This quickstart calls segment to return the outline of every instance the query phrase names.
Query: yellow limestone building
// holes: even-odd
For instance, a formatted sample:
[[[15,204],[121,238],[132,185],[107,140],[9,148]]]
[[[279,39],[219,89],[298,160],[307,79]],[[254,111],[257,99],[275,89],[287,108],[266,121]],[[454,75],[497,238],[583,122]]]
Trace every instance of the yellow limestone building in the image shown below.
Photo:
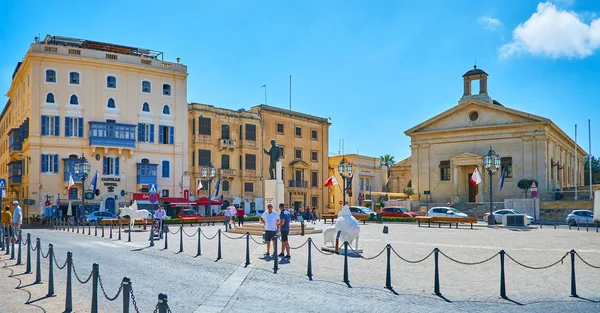
[[[488,94],[488,73],[475,67],[464,74],[464,93],[457,105],[406,131],[405,134],[411,138],[411,156],[392,168],[392,185],[395,192],[401,192],[410,182],[415,193],[413,199],[442,203],[448,202],[459,203],[489,201],[489,177],[483,165],[483,160],[491,146],[501,158],[501,168],[506,167],[506,177],[502,191],[497,187],[502,168],[492,177],[494,189],[493,201],[502,201],[506,198],[520,198],[524,193],[516,186],[520,179],[534,179],[538,181],[538,190],[541,198],[553,198],[557,190],[583,184],[583,168],[585,151],[577,145],[577,156],[575,151],[576,143],[549,119],[509,108],[494,100]],[[476,167],[482,173],[483,183],[475,187],[468,182]],[[474,81],[479,81],[479,94],[472,94],[471,86]]]
[[[162,52],[101,42],[48,35],[41,40],[36,37],[21,62],[15,67],[11,85],[6,95],[9,99],[0,116],[0,162],[9,165],[0,167],[0,176],[8,180],[5,202],[19,199],[26,215],[57,213],[47,209],[60,203],[64,214],[69,200],[73,201],[73,214],[81,214],[81,210],[76,209],[82,198],[82,177],[74,171],[74,167],[84,155],[92,168],[84,185],[88,191],[93,176],[98,172],[97,189],[93,198],[85,200],[87,211],[100,210],[115,212],[120,204],[129,203],[132,192],[147,192],[152,185],[161,196],[179,196],[189,187],[187,145],[188,141],[187,120],[187,67],[181,64],[162,61]],[[67,193],[70,174],[77,184]]]
[[[199,103],[190,103],[188,124],[190,135],[189,164],[192,188],[196,191],[198,179],[203,183],[199,197],[214,197],[216,192],[216,183],[220,180],[219,196],[222,195],[224,202],[237,204],[244,208],[247,213],[254,213],[264,208],[264,181],[269,178],[269,156],[264,153],[264,149],[269,150],[273,139],[281,149],[282,176],[285,186],[285,206],[300,208],[308,206],[316,208],[321,213],[327,204],[327,190],[322,186],[327,176],[329,119],[267,105],[254,106],[249,110],[232,110]],[[215,168],[215,175],[212,181],[202,176],[202,167],[207,168],[209,163]]]

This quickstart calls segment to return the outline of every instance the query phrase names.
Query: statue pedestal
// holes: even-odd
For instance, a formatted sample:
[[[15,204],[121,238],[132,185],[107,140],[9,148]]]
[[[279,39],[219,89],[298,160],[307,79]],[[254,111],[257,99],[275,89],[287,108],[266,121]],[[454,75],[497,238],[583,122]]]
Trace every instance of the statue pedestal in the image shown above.
[[[278,207],[280,203],[284,203],[285,197],[284,189],[284,185],[281,177],[282,167],[281,162],[277,162],[276,167],[276,179],[268,180],[265,181],[264,197],[265,199],[264,209],[266,212],[268,203],[272,204],[275,211],[278,211]]]

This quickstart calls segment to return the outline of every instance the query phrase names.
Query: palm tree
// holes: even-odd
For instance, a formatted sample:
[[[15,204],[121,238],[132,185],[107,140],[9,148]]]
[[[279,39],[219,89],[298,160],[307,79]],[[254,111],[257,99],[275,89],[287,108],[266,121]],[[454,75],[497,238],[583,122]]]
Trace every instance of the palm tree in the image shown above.
[[[389,191],[389,179],[391,175],[391,173],[390,168],[396,163],[393,156],[386,154],[387,155],[380,156],[380,163],[382,166],[386,166],[388,170],[387,175],[387,180],[385,185],[386,191]]]

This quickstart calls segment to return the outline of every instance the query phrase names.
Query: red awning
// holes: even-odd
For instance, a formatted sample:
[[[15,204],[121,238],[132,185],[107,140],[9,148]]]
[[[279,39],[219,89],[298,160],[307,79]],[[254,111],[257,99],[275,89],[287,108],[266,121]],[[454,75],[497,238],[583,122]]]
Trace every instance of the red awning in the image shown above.
[[[164,203],[168,203],[172,206],[185,206],[183,207],[190,206],[197,206],[196,202],[192,202],[184,198],[174,197],[166,197],[159,199]]]
[[[198,205],[205,206],[209,205],[209,202],[207,197],[202,197],[196,201],[197,206]],[[223,204],[219,201],[211,200],[210,203],[210,205],[221,205]]]

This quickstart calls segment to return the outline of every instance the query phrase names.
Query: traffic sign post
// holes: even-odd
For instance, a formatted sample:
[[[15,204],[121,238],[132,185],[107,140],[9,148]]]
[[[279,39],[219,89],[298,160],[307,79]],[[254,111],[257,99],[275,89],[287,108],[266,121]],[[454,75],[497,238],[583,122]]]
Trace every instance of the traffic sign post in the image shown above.
[[[6,194],[6,179],[2,178],[0,178],[0,194],[2,198],[4,198]]]
[[[536,190],[532,190],[530,195],[531,195],[532,198],[537,198],[538,192]]]

